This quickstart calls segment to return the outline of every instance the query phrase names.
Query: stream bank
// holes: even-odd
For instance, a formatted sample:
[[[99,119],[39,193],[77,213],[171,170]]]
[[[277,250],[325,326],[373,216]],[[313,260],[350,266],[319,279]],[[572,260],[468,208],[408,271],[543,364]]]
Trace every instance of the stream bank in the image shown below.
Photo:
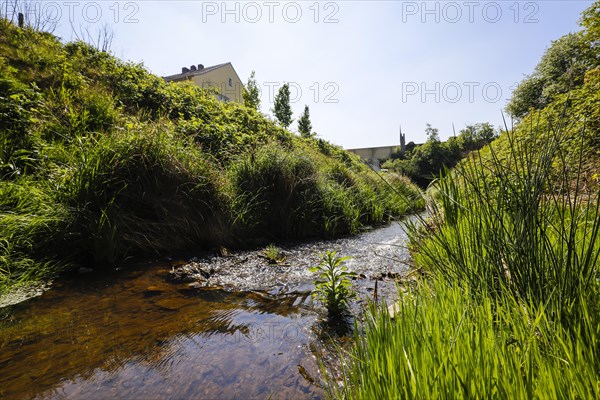
[[[318,241],[280,247],[286,259],[279,265],[270,265],[260,251],[233,252],[223,256],[202,253],[192,260],[172,260],[155,262],[116,272],[114,276],[85,275],[57,281],[43,294],[27,301],[0,309],[0,396],[4,398],[212,398],[320,398],[324,396],[317,357],[327,350],[329,333],[323,331],[324,308],[311,298],[314,276],[307,269],[320,261],[319,255],[328,250],[337,250],[339,255],[352,257],[347,263],[348,269],[358,274],[352,285],[359,296],[352,309],[358,313],[366,301],[373,298],[376,283],[379,298],[384,298],[390,303],[396,296],[396,277],[406,273],[410,259],[405,246],[408,240],[401,224],[395,223],[351,237],[330,241]]]

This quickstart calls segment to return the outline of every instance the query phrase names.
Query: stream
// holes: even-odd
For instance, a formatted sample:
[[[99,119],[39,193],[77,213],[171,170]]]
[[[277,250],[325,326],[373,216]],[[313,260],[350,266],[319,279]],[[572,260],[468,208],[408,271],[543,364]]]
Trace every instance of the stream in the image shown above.
[[[400,221],[387,226],[368,231],[356,236],[329,241],[317,241],[279,246],[286,259],[276,265],[271,265],[260,250],[196,255],[190,260],[161,260],[140,264],[109,273],[92,273],[62,278],[51,284],[50,289],[26,301],[0,308],[0,398],[13,399],[157,399],[226,398],[321,399],[325,394],[318,360],[335,364],[337,357],[331,342],[333,336],[338,344],[351,343],[352,331],[345,334],[330,332],[323,322],[326,313],[322,305],[311,297],[315,276],[307,269],[319,263],[319,255],[328,250],[337,250],[339,256],[352,256],[345,264],[357,275],[352,284],[358,296],[352,303],[353,313],[360,313],[366,302],[376,297],[390,303],[397,297],[396,278],[407,273],[410,260],[406,248],[408,239]]]

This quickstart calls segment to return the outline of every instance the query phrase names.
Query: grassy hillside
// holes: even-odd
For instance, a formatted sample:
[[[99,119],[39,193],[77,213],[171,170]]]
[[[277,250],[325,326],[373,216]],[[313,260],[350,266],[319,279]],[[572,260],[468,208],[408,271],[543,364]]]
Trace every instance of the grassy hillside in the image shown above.
[[[0,19],[0,289],[79,265],[109,266],[132,255],[212,248],[222,246],[239,247],[252,246],[272,241],[318,236],[327,237],[356,232],[362,226],[382,223],[423,206],[418,189],[401,177],[389,176],[394,190],[362,164],[358,158],[322,140],[298,138],[251,108],[217,101],[213,94],[188,84],[167,84],[140,65],[126,63],[82,43],[62,43],[50,34],[18,28]]]
[[[338,398],[454,398],[531,399],[600,398],[600,193],[598,189],[598,82],[591,78],[583,87],[573,90],[569,99],[559,98],[540,111],[531,112],[513,131],[503,133],[490,147],[462,162],[431,189],[430,219],[410,230],[414,263],[425,278],[405,283],[393,320],[385,310],[373,308],[366,319],[364,336],[357,335],[357,342],[344,367],[344,386],[340,388],[331,381],[331,391]]]
[[[552,173],[556,182],[561,180],[560,175],[564,172],[571,173],[572,185],[579,178],[582,190],[593,192],[600,187],[600,69],[592,69],[585,74],[584,84],[564,94],[557,95],[555,99],[547,106],[540,110],[532,110],[508,133],[503,134],[490,146],[484,148],[480,155],[488,165],[492,166],[491,158],[496,157],[500,159],[501,165],[514,167],[516,163],[521,162],[517,149],[527,146],[541,148],[549,141],[555,141],[558,147],[553,162]],[[563,171],[563,163],[568,167],[568,171]],[[580,173],[578,177],[573,173]]]
[[[461,162],[431,187],[430,219],[412,227],[410,234],[414,262],[424,278],[406,285],[396,306],[394,320],[383,310],[372,309],[365,321],[365,336],[357,336],[357,342],[344,369],[344,385],[340,388],[332,381],[330,390],[340,398],[454,398],[527,399],[600,398],[600,69],[576,70],[582,80],[572,80],[571,49],[560,47],[545,55],[533,81],[529,78],[523,88],[538,81],[538,75],[547,77],[548,87],[538,87],[536,91],[516,90],[513,95],[521,111],[525,110],[516,126],[503,132],[494,142]],[[599,52],[600,1],[596,1],[584,14],[585,56],[594,53],[597,64]],[[558,67],[545,75],[548,65]]]

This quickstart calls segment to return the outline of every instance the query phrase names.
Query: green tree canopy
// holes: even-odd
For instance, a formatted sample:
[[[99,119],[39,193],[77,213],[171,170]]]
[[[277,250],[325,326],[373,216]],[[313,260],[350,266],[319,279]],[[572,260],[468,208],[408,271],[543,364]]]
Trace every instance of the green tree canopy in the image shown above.
[[[600,0],[597,0],[593,5],[583,12],[580,23],[584,29],[579,32],[566,34],[552,43],[532,73],[519,83],[506,107],[507,112],[515,118],[520,119],[526,115],[530,109],[541,109],[548,105],[556,96],[567,92],[583,85],[585,73],[590,70],[600,67]]]
[[[274,106],[273,111],[276,118],[282,127],[283,125],[284,129],[289,127],[293,121],[292,116],[293,113],[290,104],[290,95],[289,84],[285,83],[279,90],[275,98]]]
[[[597,47],[600,43],[600,0],[598,0],[582,13],[580,25],[584,27],[586,34],[591,42],[594,42]]]
[[[428,123],[427,122],[425,131],[427,136],[427,140],[428,142],[432,142],[434,141],[438,142],[440,141],[439,134],[439,130],[436,128],[434,128]]]
[[[298,129],[301,136],[306,138],[311,137],[313,136],[312,129],[312,125],[310,119],[309,106],[305,105],[304,111],[298,121]]]
[[[471,125],[467,125],[465,128],[461,130],[457,138],[457,141],[461,151],[470,151],[479,149],[493,140],[498,136],[497,130],[488,121],[483,123],[478,123]]]
[[[255,78],[255,71],[253,70],[250,76],[247,81],[246,90],[244,90],[242,95],[244,100],[245,106],[256,109],[258,111],[260,111],[260,91]]]

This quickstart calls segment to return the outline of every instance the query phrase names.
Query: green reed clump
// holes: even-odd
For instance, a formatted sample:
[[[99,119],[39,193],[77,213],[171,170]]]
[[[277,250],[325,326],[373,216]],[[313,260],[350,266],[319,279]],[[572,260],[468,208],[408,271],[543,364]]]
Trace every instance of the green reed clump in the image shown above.
[[[485,293],[497,297],[509,294],[533,305],[546,308],[548,312],[568,324],[582,312],[580,301],[582,294],[593,293],[598,283],[598,262],[600,255],[600,202],[598,193],[582,191],[578,169],[571,170],[572,161],[559,156],[560,176],[556,178],[557,159],[561,145],[561,125],[554,128],[543,145],[531,146],[535,141],[515,140],[511,132],[505,132],[512,148],[507,159],[498,159],[492,144],[490,148],[491,156],[488,161],[476,156],[439,180],[435,188],[438,201],[432,204],[433,217],[442,225],[437,226],[427,225],[426,232],[413,230],[412,238],[418,245],[416,261],[448,280],[465,282],[475,293]]]
[[[318,154],[313,149],[296,143],[292,148],[273,141],[231,162],[228,175],[231,183],[232,213],[235,229],[239,232],[251,232],[247,237],[260,241],[318,236],[333,237],[341,234],[356,233],[361,226],[381,224],[422,207],[422,200],[419,190],[407,180],[391,177],[389,185],[361,165],[349,166]]]
[[[14,284],[39,279],[63,269],[68,263],[68,259],[59,261],[54,258],[57,254],[54,244],[71,225],[71,216],[67,208],[54,200],[47,188],[40,187],[34,182],[23,179],[13,181],[0,181],[0,292]]]
[[[344,358],[342,387],[329,378],[331,395],[342,398],[598,398],[600,394],[600,193],[583,178],[589,166],[584,142],[590,137],[586,124],[565,112],[557,122],[528,126],[529,134],[505,131],[499,141],[505,144],[500,154],[492,145],[459,164],[453,171],[446,172],[430,189],[429,218],[413,225],[409,231],[415,263],[427,276],[415,289],[400,297],[392,319],[385,310],[374,308],[367,313],[364,329],[357,329],[356,345]],[[575,125],[583,142],[569,150]]]
[[[223,218],[226,212],[226,199],[221,193],[222,177],[207,161],[205,156],[189,139],[173,136],[163,125],[154,128],[95,138],[86,138],[72,148],[72,159],[60,188],[61,199],[75,209],[79,231],[73,233],[77,237],[75,251],[93,256],[95,262],[109,264],[119,258],[141,252],[161,252],[188,249],[198,246],[217,246],[223,239],[224,233]]]
[[[431,399],[448,398],[461,399],[474,398],[505,399],[540,398],[598,398],[600,394],[600,333],[598,319],[584,311],[571,327],[567,328],[553,322],[544,308],[528,308],[511,296],[495,298],[483,294],[475,302],[468,286],[459,281],[451,285],[447,280],[434,279],[431,283],[424,282],[400,297],[394,318],[374,307],[367,313],[363,336],[357,328],[355,348],[345,358],[340,387],[330,379],[329,393],[332,397],[354,399]],[[589,309],[586,298],[582,296],[583,311]]]
[[[342,369],[344,385],[340,387],[330,381],[331,395],[345,398],[598,398],[600,394],[600,276],[599,272],[600,242],[599,193],[584,190],[580,184],[580,168],[572,169],[573,161],[560,152],[563,126],[557,125],[543,145],[530,145],[536,141],[516,140],[511,132],[504,133],[511,144],[509,157],[500,159],[491,147],[491,157],[485,160],[477,154],[440,178],[431,190],[434,198],[430,205],[431,218],[411,227],[410,232],[415,262],[430,278],[399,299],[393,320],[385,311],[374,308],[367,313],[364,336],[356,336],[356,344]],[[582,157],[580,152],[574,156],[581,166]],[[563,165],[557,175],[557,165]]]
[[[234,211],[240,231],[252,232],[254,237],[269,236],[273,239],[285,239],[301,237],[317,233],[319,229],[320,214],[318,184],[318,166],[307,154],[291,151],[280,145],[274,143],[262,147],[237,161],[232,163],[229,172],[236,209]]]

